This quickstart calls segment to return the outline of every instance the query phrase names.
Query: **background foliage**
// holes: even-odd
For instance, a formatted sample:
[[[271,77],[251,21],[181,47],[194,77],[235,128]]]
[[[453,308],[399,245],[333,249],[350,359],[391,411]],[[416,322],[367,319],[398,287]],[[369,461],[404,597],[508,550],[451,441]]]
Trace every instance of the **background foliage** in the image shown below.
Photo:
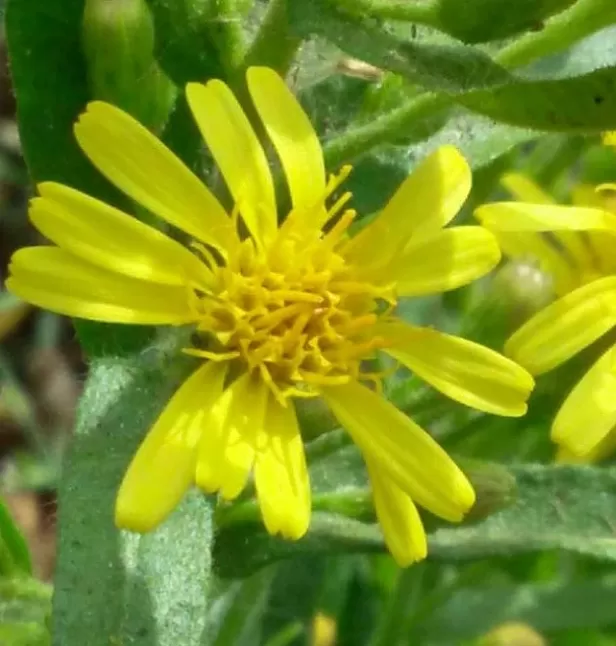
[[[8,506],[0,505],[0,644],[238,646],[448,644],[594,646],[616,644],[616,466],[554,466],[548,428],[559,401],[600,350],[600,344],[541,380],[523,421],[488,418],[448,402],[406,374],[388,382],[388,396],[455,453],[478,490],[479,503],[470,518],[457,528],[429,519],[430,559],[401,572],[385,554],[381,534],[372,521],[369,490],[359,456],[324,411],[308,404],[302,417],[315,493],[313,523],[306,539],[291,544],[266,536],[250,494],[231,506],[220,506],[194,492],[159,530],[143,538],[114,530],[110,510],[117,485],[135,447],[188,366],[173,359],[179,340],[157,330],[71,322],[29,308],[0,292],[0,417],[1,483]],[[561,199],[577,184],[616,180],[616,154],[599,146],[599,133],[616,127],[616,3],[608,0],[174,0],[9,0],[3,14],[20,138],[15,133],[15,109],[6,79],[0,100],[0,256],[5,264],[12,249],[37,240],[24,218],[32,182],[56,179],[145,217],[94,171],[74,142],[72,125],[88,101],[96,97],[115,103],[137,116],[207,181],[212,171],[181,94],[186,81],[223,78],[249,107],[242,74],[249,64],[268,64],[286,75],[319,130],[330,170],[353,161],[354,206],[365,217],[375,212],[420,159],[445,142],[460,147],[474,169],[474,189],[461,218],[467,220],[476,204],[505,195],[497,182],[507,168],[523,171]],[[503,269],[496,277],[443,296],[400,304],[402,317],[460,333],[495,347],[537,306],[524,279]],[[24,538],[12,519],[32,507],[41,527]],[[58,552],[51,617],[51,583],[56,491],[60,502]],[[86,372],[87,378],[74,424],[73,412]]]

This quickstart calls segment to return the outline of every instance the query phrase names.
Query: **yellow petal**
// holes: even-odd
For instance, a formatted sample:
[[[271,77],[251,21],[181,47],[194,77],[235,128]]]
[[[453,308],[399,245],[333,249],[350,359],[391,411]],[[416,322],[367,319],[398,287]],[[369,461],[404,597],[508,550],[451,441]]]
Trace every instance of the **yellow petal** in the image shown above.
[[[561,364],[598,339],[616,324],[616,276],[609,276],[589,283],[567,294],[535,315],[511,336],[506,343],[505,352],[535,375],[546,372]]]
[[[593,257],[583,234],[575,231],[567,231],[555,230],[553,234],[560,246],[574,263],[576,272],[587,273],[593,270]],[[550,205],[555,204],[555,200],[531,179],[519,173],[510,173],[503,176],[501,182],[516,199],[528,203]],[[562,280],[560,276],[557,280],[557,290],[560,294],[564,292]],[[568,286],[572,288],[576,285],[571,281]]]
[[[254,461],[257,445],[263,442],[266,431],[264,427],[268,389],[263,382],[254,378],[248,373],[244,373],[229,386],[214,408],[208,423],[211,427],[202,435],[196,472],[196,484],[209,493],[220,491],[222,497],[230,501],[238,496],[244,487]]]
[[[546,192],[533,180],[529,177],[521,173],[505,173],[500,180],[501,184],[517,201],[538,204],[554,204],[555,200]]]
[[[198,178],[159,140],[128,114],[107,103],[96,101],[89,104],[75,126],[75,134],[79,144],[96,167],[112,182],[126,194],[163,219],[195,238],[218,248],[223,254],[236,243],[236,237],[231,220],[217,200]]]
[[[249,121],[231,90],[220,80],[211,80],[205,85],[198,83],[188,83],[186,90],[188,103],[204,139],[224,177],[228,187],[252,236],[260,243],[265,243],[274,237],[277,226],[277,213],[273,182],[264,151]]]
[[[565,447],[569,451],[578,456],[583,456],[595,450],[616,425],[616,347],[612,347],[596,362],[570,393],[561,407],[554,421],[551,436],[554,442]]]
[[[438,230],[416,240],[412,239],[409,245],[385,267],[370,274],[374,279],[386,282],[395,281],[398,294],[402,296],[412,296],[436,293],[451,290],[466,284],[490,271],[500,261],[500,250],[493,234],[481,227],[466,226]]]
[[[558,445],[555,461],[560,464],[574,464],[585,465],[596,464],[613,455],[616,450],[616,433],[613,428],[603,439],[588,452],[581,455],[577,455],[563,445]]]
[[[341,425],[347,430],[364,455],[375,464],[406,493],[419,504],[442,518],[454,522],[459,521],[474,503],[475,497],[473,489],[466,477],[440,446],[421,428],[381,396],[355,381],[345,385],[323,388],[323,396]]]
[[[323,201],[326,185],[325,169],[322,151],[317,135],[309,119],[298,101],[282,79],[274,70],[264,67],[253,67],[247,70],[247,81],[249,90],[257,111],[280,158],[286,177],[293,206],[297,209],[309,209]],[[326,211],[322,209],[323,218],[320,222],[315,218],[314,225],[319,228],[324,222]]]
[[[115,520],[119,527],[146,533],[161,523],[180,501],[186,491],[193,484],[198,444],[201,433],[207,431],[203,424],[213,400],[220,395],[226,366],[210,363],[202,366],[191,375],[175,393],[156,422],[143,441],[131,462],[121,484],[116,501]]]
[[[472,178],[470,168],[464,158],[455,147],[447,145],[438,149],[416,167],[401,185],[388,203],[375,219],[357,234],[345,248],[344,254],[350,259],[360,262],[372,257],[376,248],[380,257],[390,257],[407,244],[413,235],[425,234],[443,227],[451,221],[461,208],[470,191]]]
[[[595,260],[587,241],[587,235],[593,233],[604,233],[603,231],[591,232],[555,231],[553,234],[558,242],[565,250],[574,263],[577,272],[585,273],[589,273],[594,270]],[[613,242],[616,246],[616,237]]]
[[[514,202],[504,202],[483,205],[477,209],[474,214],[485,227],[499,231],[578,231],[601,230],[616,232],[616,215],[604,210],[584,207],[520,203]]]
[[[444,334],[432,329],[415,327],[400,321],[382,325],[379,330],[388,345],[385,351],[434,387],[453,399],[473,408],[494,414],[509,416],[521,416],[527,411],[526,401],[534,385],[531,375],[511,360],[494,351],[479,344],[454,336]]]
[[[425,558],[427,554],[427,540],[421,519],[415,505],[409,496],[391,481],[383,471],[378,464],[366,458],[366,464],[372,488],[376,514],[384,536],[387,547],[400,567],[406,567]]]
[[[187,287],[162,285],[132,278],[101,269],[59,248],[53,247],[30,247],[21,249],[12,256],[10,267],[10,276],[6,283],[7,289],[24,300],[37,306],[70,316],[107,322],[156,325],[176,325],[194,322],[195,316],[190,307]]]
[[[588,243],[592,251],[593,256],[597,265],[597,271],[601,274],[616,274],[616,241],[611,233],[600,231],[587,232]]]
[[[603,208],[603,200],[600,194],[595,190],[595,186],[590,184],[584,184],[580,183],[573,186],[571,190],[570,197],[572,204],[576,206],[600,208]]]
[[[282,407],[270,393],[268,402],[265,423],[266,436],[265,446],[259,447],[255,460],[254,475],[259,504],[264,523],[269,533],[273,535],[280,533],[284,538],[296,540],[302,537],[309,528],[311,505],[310,486],[303,445],[295,412],[293,406]]]
[[[114,208],[83,193],[57,183],[45,182],[38,186],[41,196],[32,200],[29,215],[35,226],[49,239],[67,251],[99,267],[131,277],[169,285],[186,285],[188,280],[203,287],[212,284],[212,275],[204,263],[182,245],[157,230]]]

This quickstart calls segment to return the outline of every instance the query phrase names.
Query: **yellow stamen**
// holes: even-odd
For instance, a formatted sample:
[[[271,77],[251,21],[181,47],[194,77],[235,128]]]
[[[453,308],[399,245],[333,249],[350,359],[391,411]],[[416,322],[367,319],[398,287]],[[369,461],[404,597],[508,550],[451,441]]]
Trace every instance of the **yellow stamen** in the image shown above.
[[[387,317],[396,303],[392,286],[380,286],[360,279],[360,268],[348,265],[335,248],[357,215],[352,209],[342,210],[352,195],[346,192],[327,210],[324,202],[350,174],[351,166],[344,166],[337,175],[330,176],[321,202],[313,206],[316,215],[326,209],[328,219],[339,216],[327,234],[311,228],[305,212],[292,212],[280,228],[274,241],[258,247],[250,237],[240,242],[226,264],[217,265],[214,254],[204,245],[193,245],[214,273],[216,287],[213,294],[191,287],[191,307],[198,321],[197,330],[215,339],[221,350],[187,349],[186,353],[216,361],[241,358],[249,371],[257,370],[277,401],[284,405],[288,397],[312,397],[318,393],[319,387],[346,384],[351,379],[364,379],[361,363],[385,345],[383,338],[371,332],[371,328],[383,317]],[[383,301],[390,303],[385,312],[379,312]],[[366,380],[379,381],[379,376],[367,375]],[[239,211],[236,204],[233,215],[237,219]]]
[[[234,359],[240,356],[240,353],[236,351],[228,352],[222,352],[208,351],[196,348],[183,348],[182,352],[188,355],[208,359],[215,362],[222,362]]]

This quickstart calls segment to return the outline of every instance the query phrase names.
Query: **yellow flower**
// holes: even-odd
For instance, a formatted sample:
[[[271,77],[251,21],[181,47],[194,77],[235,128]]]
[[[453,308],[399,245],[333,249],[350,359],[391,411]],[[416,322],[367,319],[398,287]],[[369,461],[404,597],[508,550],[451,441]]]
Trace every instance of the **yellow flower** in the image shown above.
[[[536,314],[516,331],[505,343],[505,353],[525,367],[534,375],[543,374],[560,365],[610,331],[616,324],[616,214],[599,207],[601,197],[583,187],[571,195],[578,205],[560,206],[530,179],[518,174],[508,174],[503,179],[503,184],[520,202],[495,203],[482,206],[475,212],[478,219],[496,234],[505,253],[511,258],[532,258],[553,278],[556,300]],[[611,346],[566,397],[553,422],[551,436],[559,447],[558,456],[559,461],[592,462],[611,452],[616,444],[616,346]]]
[[[268,531],[296,540],[308,530],[311,504],[308,474],[293,399],[321,396],[364,454],[374,490],[375,509],[391,552],[403,566],[426,556],[426,538],[415,503],[450,521],[460,521],[475,499],[467,478],[430,436],[365,383],[379,383],[383,376],[362,371],[363,362],[383,350],[453,399],[483,411],[512,417],[524,414],[533,379],[511,360],[477,344],[398,320],[392,313],[399,298],[453,289],[489,271],[501,255],[493,235],[477,225],[445,229],[468,195],[472,175],[466,162],[453,146],[438,149],[406,180],[374,221],[352,238],[347,231],[356,214],[347,205],[349,192],[329,200],[350,172],[349,166],[327,180],[321,146],[307,117],[280,77],[268,68],[250,68],[246,77],[254,106],[284,170],[292,208],[280,225],[273,181],[265,151],[231,90],[221,81],[187,85],[188,103],[236,206],[229,215],[212,193],[157,139],[125,113],[106,103],[92,102],[75,127],[77,141],[95,166],[124,193],[194,240],[189,248],[122,212],[66,186],[43,182],[29,212],[36,227],[58,246],[26,248],[13,255],[8,286],[14,293],[37,305],[72,316],[118,323],[195,326],[198,342],[185,351],[205,360],[176,392],[139,448],[121,484],[115,508],[118,526],[146,532],[162,522],[193,483],[229,501],[237,497],[252,472],[263,520]]]
[[[337,626],[335,618],[320,611],[314,615],[312,623],[312,633],[311,642],[312,646],[335,646],[337,631]]]
[[[602,137],[602,141],[604,145],[612,146],[616,146],[616,131],[608,131],[610,132],[605,132]]]

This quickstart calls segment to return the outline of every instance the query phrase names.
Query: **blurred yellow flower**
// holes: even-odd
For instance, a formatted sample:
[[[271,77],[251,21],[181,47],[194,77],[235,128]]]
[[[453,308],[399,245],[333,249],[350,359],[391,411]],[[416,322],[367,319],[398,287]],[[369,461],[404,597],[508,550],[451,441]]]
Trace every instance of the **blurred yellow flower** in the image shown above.
[[[552,278],[556,300],[529,319],[505,343],[505,353],[525,367],[534,375],[543,374],[560,365],[604,335],[616,326],[616,215],[608,210],[609,204],[602,192],[584,185],[576,187],[572,194],[573,205],[561,206],[530,179],[516,172],[502,177],[502,183],[519,202],[494,203],[481,206],[476,212],[477,218],[495,233],[506,256],[518,259],[533,259]],[[551,436],[558,446],[558,460],[571,462],[592,462],[611,452],[616,444],[616,346],[611,346],[591,368],[567,396],[553,421]]]
[[[311,642],[312,646],[335,646],[337,633],[336,619],[320,611],[313,616]]]
[[[472,342],[403,322],[392,314],[399,298],[451,290],[486,273],[499,261],[500,252],[493,234],[478,226],[446,228],[467,197],[471,183],[471,170],[456,148],[439,148],[408,177],[377,217],[352,238],[347,232],[357,213],[346,207],[351,194],[336,192],[351,170],[349,166],[327,179],[320,144],[310,122],[283,80],[269,68],[250,68],[246,76],[253,104],[283,168],[292,207],[280,225],[273,180],[264,148],[231,90],[219,80],[187,85],[187,100],[207,145],[220,170],[235,206],[229,215],[216,197],[158,140],[131,117],[108,103],[92,102],[74,128],[79,145],[97,168],[129,197],[194,240],[189,248],[117,209],[61,184],[42,183],[29,211],[33,222],[56,246],[21,249],[13,256],[7,288],[31,303],[72,316],[117,323],[195,326],[197,342],[185,351],[204,361],[176,392],[144,440],[127,471],[117,496],[116,523],[144,533],[162,522],[193,483],[230,501],[240,494],[252,472],[263,520],[268,531],[296,540],[308,530],[311,504],[309,480],[293,399],[321,396],[361,450],[372,482],[376,512],[391,552],[402,566],[426,557],[426,538],[415,503],[450,521],[460,521],[474,502],[474,491],[466,477],[432,438],[378,393],[382,375],[363,371],[364,361],[382,350],[453,399],[483,411],[508,416],[524,415],[533,379],[510,359]]]
[[[520,622],[513,621],[504,623],[490,631],[477,642],[477,646],[547,646],[546,642],[542,636],[530,626]]]

